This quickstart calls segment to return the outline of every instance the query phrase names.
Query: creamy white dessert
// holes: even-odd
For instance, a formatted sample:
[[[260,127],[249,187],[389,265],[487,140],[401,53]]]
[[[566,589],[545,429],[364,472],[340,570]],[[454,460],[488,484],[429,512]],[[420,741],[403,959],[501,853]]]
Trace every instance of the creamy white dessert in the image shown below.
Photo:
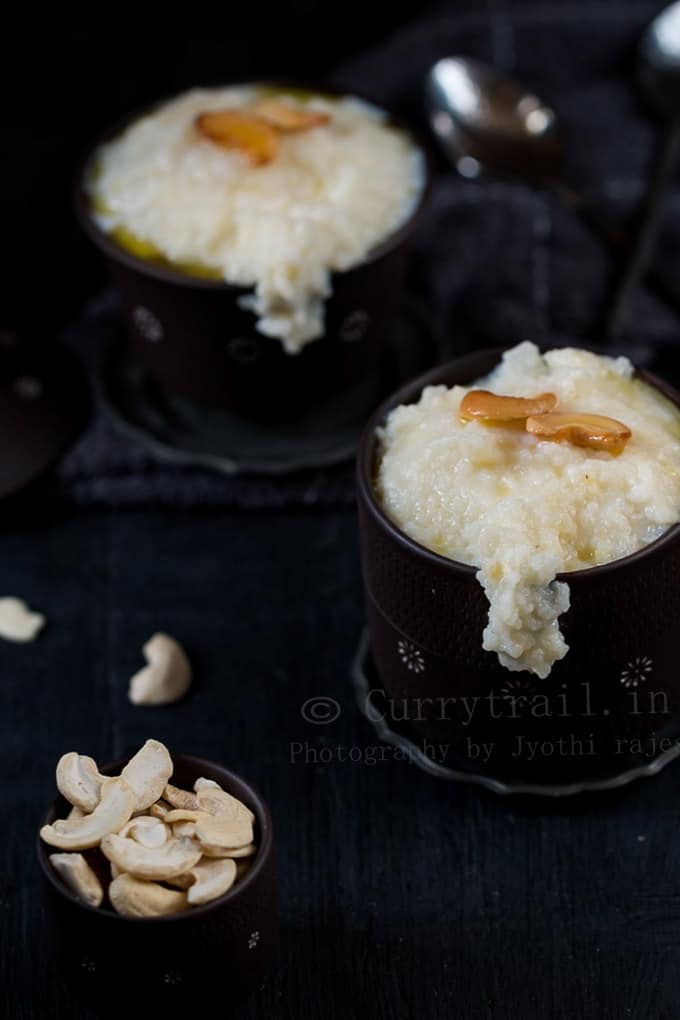
[[[406,135],[390,126],[383,111],[355,98],[279,93],[274,98],[288,109],[319,115],[317,125],[304,129],[285,127],[268,132],[266,126],[235,125],[238,144],[227,147],[200,131],[200,116],[225,110],[261,117],[256,104],[271,100],[271,90],[252,85],[215,89],[196,89],[177,97],[136,122],[98,151],[88,187],[97,224],[140,257],[161,258],[186,271],[254,289],[241,303],[255,313],[259,332],[280,339],[286,351],[293,354],[324,333],[324,302],[331,294],[331,274],[356,265],[410,217],[423,191],[425,172],[423,154]]]
[[[475,567],[489,602],[488,624],[482,635],[483,648],[496,653],[502,665],[511,670],[526,670],[544,678],[569,649],[559,628],[559,617],[569,609],[569,586],[555,575],[607,563],[639,550],[680,520],[680,411],[656,389],[633,377],[633,365],[625,358],[612,359],[574,348],[556,349],[542,355],[534,344],[525,342],[508,351],[492,374],[470,387],[428,386],[417,403],[393,409],[380,432],[381,454],[375,489],[388,515],[410,538],[440,555]],[[481,387],[495,394],[528,397],[549,393],[557,398],[556,412],[585,412],[607,416],[627,426],[631,434],[618,453],[532,435],[524,422],[493,423],[461,419],[461,401],[471,390]]]

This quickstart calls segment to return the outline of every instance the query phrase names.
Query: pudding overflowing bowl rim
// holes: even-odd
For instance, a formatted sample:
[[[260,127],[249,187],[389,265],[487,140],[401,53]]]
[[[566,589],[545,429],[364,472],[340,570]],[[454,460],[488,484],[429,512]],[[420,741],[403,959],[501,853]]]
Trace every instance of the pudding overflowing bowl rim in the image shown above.
[[[357,99],[370,105],[385,115],[385,124],[401,132],[421,155],[423,162],[423,183],[417,202],[406,220],[366,253],[361,260],[342,270],[329,268],[332,278],[357,270],[378,260],[398,247],[416,228],[428,203],[432,188],[434,162],[430,147],[410,123],[361,92],[330,85],[312,84],[275,79],[244,81],[239,79],[218,84],[195,85],[147,104],[122,117],[95,139],[78,165],[74,189],[74,206],[79,223],[91,240],[108,256],[145,275],[166,283],[212,291],[241,293],[250,291],[253,285],[234,284],[224,280],[205,277],[175,268],[168,259],[168,266],[133,254],[98,225],[94,217],[86,187],[87,177],[97,153],[101,147],[123,133],[126,128],[194,88],[210,90],[245,87],[258,87],[297,91],[301,90],[322,98],[340,99],[344,97]]]
[[[460,575],[474,578],[480,568],[439,554],[413,539],[388,516],[375,490],[376,463],[378,455],[378,442],[377,429],[383,425],[389,413],[400,405],[417,403],[426,387],[438,385],[452,386],[456,385],[467,386],[491,372],[500,361],[503,354],[515,346],[511,344],[476,351],[439,365],[407,383],[392,394],[376,409],[366,425],[362,435],[357,454],[357,484],[358,496],[382,528],[387,531],[392,539],[413,554],[423,557],[439,568],[447,568]],[[604,563],[572,571],[563,571],[556,574],[555,579],[569,584],[630,566],[674,541],[680,538],[680,521],[668,527],[659,537],[630,554]],[[634,365],[634,376],[658,391],[680,411],[680,392],[658,376]],[[602,356],[616,356],[575,343],[558,345],[562,347],[572,347]],[[554,348],[544,344],[538,344],[541,355]]]

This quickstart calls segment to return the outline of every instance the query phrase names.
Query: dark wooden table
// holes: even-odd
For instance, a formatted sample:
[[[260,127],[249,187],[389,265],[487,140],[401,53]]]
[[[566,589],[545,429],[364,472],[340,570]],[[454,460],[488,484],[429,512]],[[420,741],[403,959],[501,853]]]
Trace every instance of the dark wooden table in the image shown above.
[[[12,1020],[85,1020],[96,1015],[78,1004],[48,968],[34,845],[37,823],[54,790],[54,765],[62,751],[74,749],[106,760],[130,752],[152,735],[181,750],[220,760],[259,785],[271,805],[276,829],[283,911],[280,954],[264,986],[237,1015],[250,1018],[351,1018],[604,1020],[680,1018],[680,766],[619,792],[555,804],[506,799],[438,781],[380,751],[370,725],[357,712],[348,673],[363,622],[353,513],[160,511],[46,511],[44,520],[6,525],[0,535],[2,594],[20,595],[46,614],[50,624],[33,645],[0,644],[1,763],[4,831],[0,843],[0,1015]],[[184,703],[161,709],[135,708],[127,700],[127,679],[140,664],[140,645],[158,627],[184,641],[196,667],[195,687]],[[336,699],[340,717],[328,726],[306,723],[300,707],[316,695]]]

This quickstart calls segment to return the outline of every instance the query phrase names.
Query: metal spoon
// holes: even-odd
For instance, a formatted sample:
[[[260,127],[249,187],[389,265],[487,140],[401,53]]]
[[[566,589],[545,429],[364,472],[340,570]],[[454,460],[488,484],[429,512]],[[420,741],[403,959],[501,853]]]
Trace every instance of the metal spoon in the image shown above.
[[[638,233],[618,284],[609,319],[607,334],[614,339],[622,332],[634,296],[652,257],[660,226],[664,207],[680,157],[680,2],[675,2],[661,12],[648,27],[640,44],[638,70],[639,83],[648,103],[655,113],[666,121],[666,130],[651,176],[643,206]]]
[[[559,172],[565,152],[555,113],[538,98],[513,81],[503,77],[493,68],[471,58],[451,57],[441,60],[432,67],[426,82],[426,99],[431,127],[445,153],[463,177],[477,177],[484,170],[497,174],[539,181],[552,180]]]
[[[467,57],[447,57],[432,66],[426,81],[425,96],[430,125],[445,155],[463,177],[475,178],[485,173],[524,180],[553,192],[619,255],[628,253],[630,247],[624,235],[604,221],[590,203],[561,177],[565,151],[564,138],[555,112],[532,93],[486,64]],[[680,315],[680,283],[658,265],[647,272],[650,285]]]

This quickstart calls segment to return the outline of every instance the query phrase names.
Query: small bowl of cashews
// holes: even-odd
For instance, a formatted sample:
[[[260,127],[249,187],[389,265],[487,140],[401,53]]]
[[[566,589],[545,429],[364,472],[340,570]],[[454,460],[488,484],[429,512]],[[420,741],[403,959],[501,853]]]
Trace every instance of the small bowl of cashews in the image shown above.
[[[73,752],[61,756],[55,773],[59,795],[47,813],[38,837],[38,855],[44,881],[46,911],[59,966],[101,1005],[117,998],[154,1001],[195,999],[197,987],[208,993],[211,984],[229,989],[229,1001],[240,999],[258,986],[270,963],[278,937],[278,900],[271,818],[263,799],[240,778],[215,763],[187,755],[171,755],[162,743],[149,739],[133,757],[99,768],[93,758]]]

